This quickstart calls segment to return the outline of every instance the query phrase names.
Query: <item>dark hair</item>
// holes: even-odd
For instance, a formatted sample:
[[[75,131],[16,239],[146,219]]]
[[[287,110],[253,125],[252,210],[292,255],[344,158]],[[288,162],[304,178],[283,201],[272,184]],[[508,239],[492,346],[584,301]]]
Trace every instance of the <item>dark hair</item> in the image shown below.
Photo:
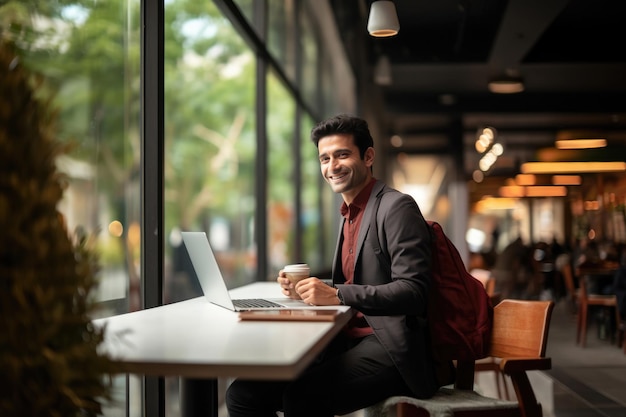
[[[311,132],[311,139],[317,148],[320,139],[335,134],[352,134],[355,144],[359,149],[361,158],[363,159],[368,148],[374,146],[373,139],[371,135],[366,121],[357,117],[345,114],[340,114],[327,119],[314,126]]]

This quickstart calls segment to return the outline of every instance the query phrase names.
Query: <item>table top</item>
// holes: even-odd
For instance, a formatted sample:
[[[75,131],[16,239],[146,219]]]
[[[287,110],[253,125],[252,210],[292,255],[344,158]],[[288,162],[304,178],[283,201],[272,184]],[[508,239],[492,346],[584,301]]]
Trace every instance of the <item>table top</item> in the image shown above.
[[[620,268],[618,263],[611,262],[598,265],[585,265],[576,267],[576,272],[578,276],[603,276],[612,275]]]
[[[333,322],[284,322],[240,321],[237,313],[209,303],[203,296],[193,299],[93,321],[96,326],[106,325],[105,339],[101,347],[119,363],[123,372],[163,376],[177,376],[197,378],[240,377],[255,379],[292,379],[298,376],[322,351],[352,316],[352,310],[344,306],[333,306],[345,312]],[[231,296],[239,298],[262,297],[278,298],[282,296],[278,284],[273,282],[259,282],[231,290]]]

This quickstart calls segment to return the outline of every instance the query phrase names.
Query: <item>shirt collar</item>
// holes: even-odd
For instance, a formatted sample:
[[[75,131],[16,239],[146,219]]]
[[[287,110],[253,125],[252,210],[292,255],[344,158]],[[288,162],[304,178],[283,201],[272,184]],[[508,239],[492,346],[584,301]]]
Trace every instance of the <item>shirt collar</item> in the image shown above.
[[[350,205],[360,210],[364,210],[366,206],[374,186],[376,182],[376,178],[372,178],[368,184],[363,188],[355,198]],[[340,208],[340,212],[343,217],[349,212],[349,207],[344,201]]]

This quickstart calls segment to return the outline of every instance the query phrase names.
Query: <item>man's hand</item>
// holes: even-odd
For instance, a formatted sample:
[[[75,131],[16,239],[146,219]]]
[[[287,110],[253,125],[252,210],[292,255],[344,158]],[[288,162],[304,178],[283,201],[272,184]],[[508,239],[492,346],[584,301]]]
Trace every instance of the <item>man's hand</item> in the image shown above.
[[[302,300],[306,303],[312,305],[339,305],[341,304],[337,296],[337,289],[330,286],[316,277],[311,277],[299,281],[295,286],[295,290]]]
[[[286,278],[284,271],[280,270],[276,281],[280,284],[282,292],[284,295],[292,299],[300,300],[301,299],[300,295],[296,292],[295,287],[288,278]]]

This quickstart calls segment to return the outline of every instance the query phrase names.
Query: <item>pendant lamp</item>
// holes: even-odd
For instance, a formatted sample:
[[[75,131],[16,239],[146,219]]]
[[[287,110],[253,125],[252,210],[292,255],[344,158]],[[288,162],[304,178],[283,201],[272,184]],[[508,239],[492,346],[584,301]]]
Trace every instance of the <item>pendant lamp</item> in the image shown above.
[[[400,29],[395,4],[391,1],[387,1],[379,0],[372,3],[369,16],[367,28],[371,36],[378,37],[388,37],[396,35]]]

